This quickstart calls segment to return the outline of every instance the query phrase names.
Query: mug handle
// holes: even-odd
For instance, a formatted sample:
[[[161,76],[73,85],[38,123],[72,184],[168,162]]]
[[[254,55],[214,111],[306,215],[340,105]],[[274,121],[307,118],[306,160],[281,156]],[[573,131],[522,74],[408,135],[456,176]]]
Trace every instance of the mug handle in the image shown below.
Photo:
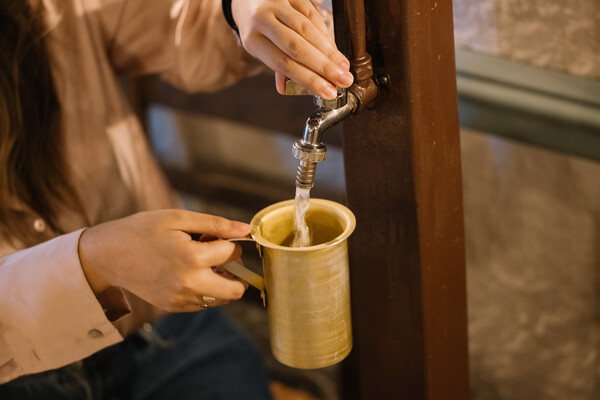
[[[234,261],[231,261],[227,263],[222,265],[227,271],[240,278],[246,281],[251,285],[256,288],[260,291],[263,302],[263,306],[267,307],[266,306],[266,300],[264,279],[261,275],[257,274],[244,266]],[[226,239],[231,242],[246,241],[256,242],[252,238],[248,237],[239,238]]]

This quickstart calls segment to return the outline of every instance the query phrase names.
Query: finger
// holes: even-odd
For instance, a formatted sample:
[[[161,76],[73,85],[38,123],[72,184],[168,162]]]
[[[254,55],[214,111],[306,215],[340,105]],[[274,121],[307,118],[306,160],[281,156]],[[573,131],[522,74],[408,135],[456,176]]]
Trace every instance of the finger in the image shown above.
[[[211,269],[202,269],[203,273],[188,276],[186,283],[187,288],[170,301],[164,305],[164,309],[170,312],[191,312],[226,304],[232,299],[236,299],[242,296],[245,289],[238,284],[230,288],[217,284],[215,288],[211,288],[214,284],[207,275],[211,273]],[[219,297],[221,296],[229,296],[229,298]]]
[[[300,1],[294,0],[290,1],[290,5],[302,14],[307,18],[324,34],[332,41],[334,40],[331,30],[327,26],[324,19],[323,15],[319,12],[314,4],[310,1]]]
[[[337,48],[333,39],[328,32],[324,34],[315,25],[313,21],[298,13],[283,13],[276,16],[282,23],[308,42],[327,57],[331,61],[342,68],[343,70],[348,71],[350,64],[348,60]]]
[[[200,269],[194,276],[190,277],[191,283],[196,289],[197,293],[223,300],[236,300],[241,298],[246,290],[246,285],[238,279],[225,277],[218,274],[209,269]]]
[[[204,311],[208,309],[213,307],[225,305],[229,303],[229,300],[218,299],[213,303],[211,303],[209,307],[204,307],[201,298],[200,301],[195,301],[191,300],[185,304],[180,306],[177,310],[172,312],[193,312]]]
[[[249,283],[243,279],[235,275],[226,269],[221,265],[218,266],[216,266],[212,267],[213,272],[224,277],[228,279],[235,279],[239,281],[244,285],[247,290],[249,286]],[[234,261],[238,263],[238,264],[243,265],[241,259],[239,259]]]
[[[220,265],[240,258],[242,253],[241,245],[225,240],[212,240],[214,241],[202,242],[191,242],[195,255],[194,264],[198,267],[205,268],[209,268],[215,265]]]
[[[201,242],[205,242],[217,240],[218,238],[212,235],[204,234],[203,234],[199,237],[199,241]]]
[[[284,75],[278,72],[275,72],[275,80],[276,88],[278,93],[283,95],[286,94],[286,85],[288,78]]]
[[[335,86],[348,87],[352,84],[353,78],[347,68],[340,66],[336,62],[340,62],[338,56],[331,56],[337,58],[335,62],[319,49],[313,45],[295,31],[288,27],[284,30],[275,28],[269,25],[265,27],[264,32],[265,36],[276,46],[282,50],[288,57],[318,74],[330,82]],[[341,58],[346,59],[343,55],[336,50],[334,50]],[[310,33],[304,33],[308,37],[312,37]],[[295,80],[291,75],[287,75]]]
[[[202,309],[206,309],[215,307],[229,303],[229,300],[223,299],[219,299],[212,296],[206,295],[199,295],[197,298],[197,306]]]
[[[336,97],[337,91],[336,87],[330,82],[310,69],[294,60],[281,50],[268,39],[263,36],[257,38],[255,43],[257,51],[255,55],[259,58],[270,68],[275,71],[283,74],[293,80],[300,85],[306,87],[315,94],[326,99],[332,99]]]
[[[245,223],[229,220],[221,217],[205,214],[197,213],[189,211],[180,210],[175,217],[174,224],[174,228],[190,233],[196,233],[205,234],[220,238],[233,238],[246,236],[250,231],[250,226]]]

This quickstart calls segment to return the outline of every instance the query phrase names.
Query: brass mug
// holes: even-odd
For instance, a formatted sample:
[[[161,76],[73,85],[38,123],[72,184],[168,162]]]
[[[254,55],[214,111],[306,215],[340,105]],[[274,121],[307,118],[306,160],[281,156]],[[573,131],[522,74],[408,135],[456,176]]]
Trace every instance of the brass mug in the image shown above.
[[[224,267],[232,273],[246,280],[266,295],[271,348],[275,358],[284,364],[295,368],[312,369],[325,367],[340,362],[348,355],[352,347],[352,340],[347,240],[357,224],[353,213],[346,207],[333,201],[318,199],[310,199],[310,206],[306,213],[306,221],[313,238],[312,245],[305,247],[288,247],[293,237],[294,200],[285,201],[274,204],[257,213],[251,222],[251,237],[256,242],[262,259],[264,278],[236,263],[229,263]]]

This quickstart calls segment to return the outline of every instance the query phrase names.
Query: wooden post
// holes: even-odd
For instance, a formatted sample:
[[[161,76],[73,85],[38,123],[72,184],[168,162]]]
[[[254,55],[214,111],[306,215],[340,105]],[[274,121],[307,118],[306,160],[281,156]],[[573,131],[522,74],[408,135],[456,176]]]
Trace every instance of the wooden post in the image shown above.
[[[391,85],[383,98],[344,123],[343,143],[348,204],[357,216],[357,228],[351,239],[351,286],[355,348],[345,366],[344,399],[464,400],[469,398],[465,271],[461,175],[451,0],[371,0],[366,2],[367,50],[372,56],[375,73],[388,73]],[[350,48],[344,27],[343,0],[333,0],[338,44],[342,50]]]

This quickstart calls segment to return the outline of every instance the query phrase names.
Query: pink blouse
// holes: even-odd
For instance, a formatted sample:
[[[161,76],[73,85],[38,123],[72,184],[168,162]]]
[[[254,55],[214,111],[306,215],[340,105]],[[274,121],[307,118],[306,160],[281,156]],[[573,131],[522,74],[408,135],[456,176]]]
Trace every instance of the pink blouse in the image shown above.
[[[79,237],[85,227],[143,210],[174,207],[177,203],[150,151],[140,124],[122,93],[116,79],[118,73],[137,74],[158,73],[173,84],[190,91],[211,91],[232,84],[242,77],[258,72],[263,66],[246,53],[222,16],[220,0],[40,0],[47,11],[48,37],[57,88],[63,109],[63,124],[69,167],[73,182],[84,205],[85,216],[65,209],[58,220],[68,234],[58,235],[47,227],[45,221],[16,199],[12,205],[14,210],[30,228],[31,242],[40,244],[30,247],[0,237],[0,384],[22,375],[57,368],[84,358],[122,340],[123,336],[159,313],[140,300],[132,298],[127,302],[122,291],[114,290],[101,294],[103,305],[110,304],[110,312],[104,309],[90,288],[82,271],[77,251]],[[117,324],[113,321],[125,315]]]

